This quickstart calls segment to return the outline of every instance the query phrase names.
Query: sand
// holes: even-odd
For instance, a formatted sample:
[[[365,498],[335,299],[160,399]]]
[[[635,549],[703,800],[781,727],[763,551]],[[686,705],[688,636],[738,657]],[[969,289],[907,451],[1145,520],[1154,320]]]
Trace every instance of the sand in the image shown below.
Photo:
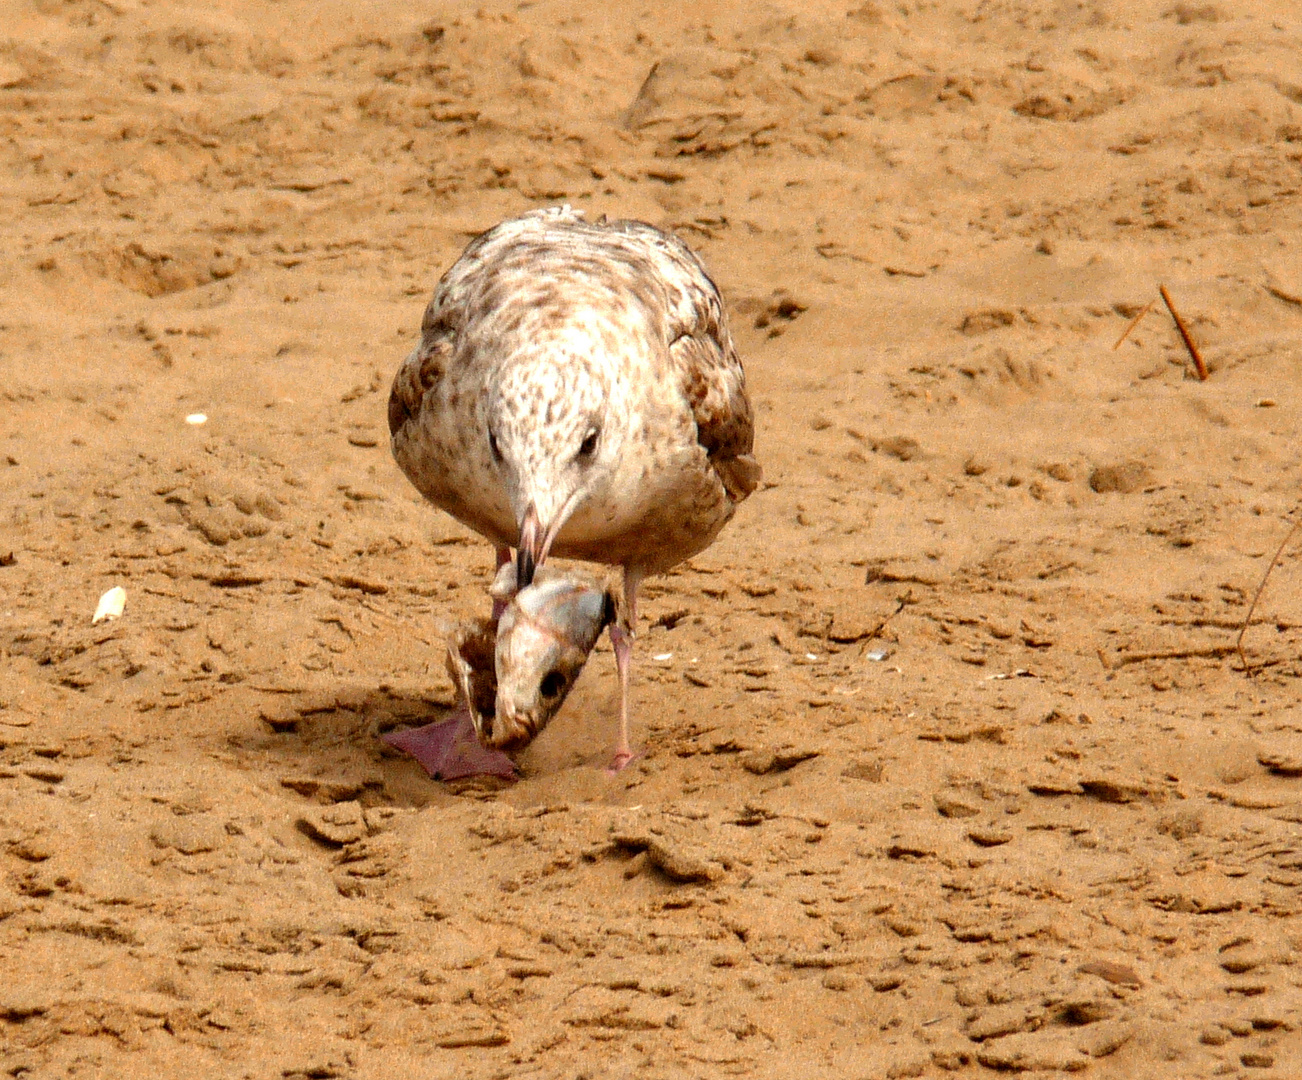
[[[238,2],[6,2],[0,39],[0,1060],[11,1077],[897,1077],[1072,1072],[1112,1078],[1302,1075],[1302,541],[1285,550],[1237,656],[1234,641],[1302,486],[1302,18],[1290,0],[692,4]],[[636,763],[613,779],[601,770],[614,738],[618,682],[603,645],[561,715],[522,759],[522,782],[438,784],[377,736],[448,712],[443,635],[450,622],[488,610],[489,547],[422,503],[388,456],[387,389],[438,275],[473,235],[513,212],[557,202],[673,228],[701,252],[725,293],[753,392],[765,481],[710,551],[647,586],[634,675]],[[1170,290],[1211,370],[1201,383],[1161,301],[1113,348],[1162,283]],[[128,595],[121,619],[91,625],[99,596],[116,585]]]

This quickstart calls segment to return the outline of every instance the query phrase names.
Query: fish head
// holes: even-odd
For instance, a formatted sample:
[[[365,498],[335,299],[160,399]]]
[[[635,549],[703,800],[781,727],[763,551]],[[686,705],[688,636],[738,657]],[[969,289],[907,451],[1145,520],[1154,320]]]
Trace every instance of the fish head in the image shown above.
[[[492,729],[485,742],[491,747],[511,750],[526,746],[558,712],[577,679],[600,634],[613,617],[615,605],[605,589],[564,578],[545,580],[520,591],[499,619],[495,655],[497,687]]]

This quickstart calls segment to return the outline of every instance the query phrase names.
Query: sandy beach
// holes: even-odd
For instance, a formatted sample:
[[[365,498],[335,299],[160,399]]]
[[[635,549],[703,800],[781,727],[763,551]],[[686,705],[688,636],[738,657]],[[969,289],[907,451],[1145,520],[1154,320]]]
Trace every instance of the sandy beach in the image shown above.
[[[9,0],[0,5],[0,1070],[13,1077],[668,1080],[1026,1076],[1284,1078],[1302,1073],[1302,537],[1286,546],[1236,649],[1256,588],[1296,517],[1302,486],[1302,11],[1290,0],[932,0],[694,4],[226,2]],[[710,550],[644,586],[633,685],[635,763],[610,777],[619,684],[604,640],[560,715],[521,758],[522,780],[437,782],[378,736],[445,716],[455,703],[443,660],[448,626],[487,611],[492,548],[422,502],[391,460],[385,404],[436,280],[471,238],[511,214],[558,203],[672,229],[702,255],[724,295],[755,405],[764,481]],[[1202,381],[1158,291],[1165,284],[1209,370]],[[122,617],[91,624],[100,595],[125,588]]]

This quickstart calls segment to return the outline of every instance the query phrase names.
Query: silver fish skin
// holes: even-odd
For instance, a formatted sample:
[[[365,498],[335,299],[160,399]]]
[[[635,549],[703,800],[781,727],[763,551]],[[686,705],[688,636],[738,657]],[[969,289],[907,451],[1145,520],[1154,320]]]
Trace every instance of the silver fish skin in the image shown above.
[[[484,728],[479,731],[480,741],[493,748],[513,750],[527,745],[560,709],[604,628],[615,618],[615,601],[607,587],[566,575],[539,580],[515,595],[498,622],[495,655],[497,686],[494,716],[484,718]]]

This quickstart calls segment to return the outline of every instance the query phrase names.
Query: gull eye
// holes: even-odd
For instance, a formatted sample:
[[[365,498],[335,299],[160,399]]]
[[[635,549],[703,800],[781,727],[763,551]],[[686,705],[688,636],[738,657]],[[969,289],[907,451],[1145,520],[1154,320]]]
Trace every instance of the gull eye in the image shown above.
[[[500,448],[496,435],[490,427],[488,434],[488,439],[490,452],[494,461],[500,463],[502,459]]]
[[[586,435],[581,444],[577,455],[577,459],[590,459],[595,452],[600,435],[600,429],[593,427]]]
[[[563,674],[558,670],[552,670],[543,677],[539,686],[539,692],[542,698],[549,701],[555,700],[561,694],[564,689],[565,682]]]

